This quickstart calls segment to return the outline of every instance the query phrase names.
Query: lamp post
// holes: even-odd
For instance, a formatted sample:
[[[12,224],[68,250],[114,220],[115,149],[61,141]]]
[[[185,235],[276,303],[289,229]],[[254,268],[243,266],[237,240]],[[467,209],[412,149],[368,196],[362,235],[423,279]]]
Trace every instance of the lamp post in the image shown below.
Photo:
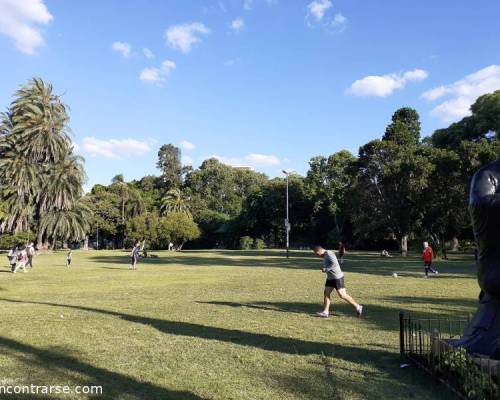
[[[289,176],[291,172],[288,172],[284,170],[282,170],[286,177],[286,217],[285,221],[286,239],[286,258],[289,258],[289,237],[291,226],[290,227],[289,216]]]

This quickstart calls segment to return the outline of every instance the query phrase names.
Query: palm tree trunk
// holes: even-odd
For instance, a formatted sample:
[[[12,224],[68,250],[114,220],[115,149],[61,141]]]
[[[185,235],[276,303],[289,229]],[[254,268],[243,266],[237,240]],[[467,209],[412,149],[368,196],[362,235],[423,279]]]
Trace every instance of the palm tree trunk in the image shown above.
[[[39,249],[43,248],[43,233],[40,228],[38,231],[36,243],[36,247]]]

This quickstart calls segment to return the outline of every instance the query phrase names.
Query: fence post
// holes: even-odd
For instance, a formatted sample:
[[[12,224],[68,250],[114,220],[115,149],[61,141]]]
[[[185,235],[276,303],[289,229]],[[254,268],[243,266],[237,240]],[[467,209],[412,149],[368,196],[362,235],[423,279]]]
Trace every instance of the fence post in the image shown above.
[[[405,337],[404,326],[404,316],[403,312],[400,312],[399,316],[400,330],[400,355],[402,359],[404,356],[405,349],[404,348],[405,344],[404,335]]]

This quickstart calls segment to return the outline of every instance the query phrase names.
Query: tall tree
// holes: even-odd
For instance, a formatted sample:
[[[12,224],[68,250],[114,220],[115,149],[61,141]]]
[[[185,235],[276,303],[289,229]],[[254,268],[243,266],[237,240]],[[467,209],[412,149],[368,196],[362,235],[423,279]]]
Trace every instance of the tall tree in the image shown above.
[[[167,188],[179,187],[182,181],[182,172],[183,172],[181,160],[181,153],[179,148],[171,144],[162,145],[158,153],[158,159],[157,166],[161,171],[163,181]]]
[[[355,210],[352,215],[353,225],[355,232],[362,237],[393,236],[398,242],[402,254],[406,255],[408,250],[407,246],[408,236],[417,230],[421,223],[423,208],[425,204],[422,194],[428,183],[429,177],[434,167],[420,147],[415,146],[411,147],[401,146],[391,141],[385,141],[375,140],[361,147],[358,162],[358,173],[355,188]]]
[[[70,212],[82,195],[82,185],[85,179],[82,163],[83,159],[73,156],[69,132],[67,108],[54,93],[51,85],[38,78],[34,78],[24,85],[16,92],[8,112],[2,115],[0,126],[1,137],[0,142],[0,151],[2,155],[0,162],[0,191],[3,195],[7,206],[8,217],[2,222],[1,229],[9,231],[27,230],[33,222],[38,233],[37,238],[38,246],[42,244],[44,235],[50,234],[57,235],[57,230],[42,229],[41,223],[45,215],[61,211]]]
[[[399,145],[408,146],[408,145],[413,146],[418,144],[420,140],[420,120],[417,111],[412,108],[406,107],[398,109],[393,115],[391,123],[387,127],[382,140],[391,141]]]
[[[320,237],[315,238],[321,242],[326,242],[326,234],[331,233],[340,240],[343,232],[344,226],[348,219],[348,210],[347,199],[349,192],[354,180],[354,166],[356,159],[350,152],[344,150],[331,155],[327,158],[322,156],[312,158],[309,163],[309,168],[305,182],[312,198],[314,215],[312,223],[314,227],[313,231]]]

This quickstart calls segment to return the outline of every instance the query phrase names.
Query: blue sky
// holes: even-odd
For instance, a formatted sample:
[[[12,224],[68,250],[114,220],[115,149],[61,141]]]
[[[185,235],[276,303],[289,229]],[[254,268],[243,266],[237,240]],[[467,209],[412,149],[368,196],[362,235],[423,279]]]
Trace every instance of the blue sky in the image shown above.
[[[345,148],[357,154],[359,146],[382,134],[394,110],[402,106],[413,106],[421,115],[423,136],[467,114],[468,107],[479,95],[500,88],[500,3],[496,0],[473,2],[462,0],[421,0],[412,2],[397,0],[198,0],[93,0],[0,0],[0,108],[5,109],[19,84],[34,76],[50,81],[71,108],[71,127],[78,152],[85,157],[89,186],[95,183],[108,183],[114,174],[123,173],[127,180],[158,172],[155,167],[158,147],[165,142],[183,146],[184,161],[197,166],[205,158],[216,156],[233,165],[249,165],[274,177],[283,168],[306,173],[308,160],[315,155],[327,155]]]

